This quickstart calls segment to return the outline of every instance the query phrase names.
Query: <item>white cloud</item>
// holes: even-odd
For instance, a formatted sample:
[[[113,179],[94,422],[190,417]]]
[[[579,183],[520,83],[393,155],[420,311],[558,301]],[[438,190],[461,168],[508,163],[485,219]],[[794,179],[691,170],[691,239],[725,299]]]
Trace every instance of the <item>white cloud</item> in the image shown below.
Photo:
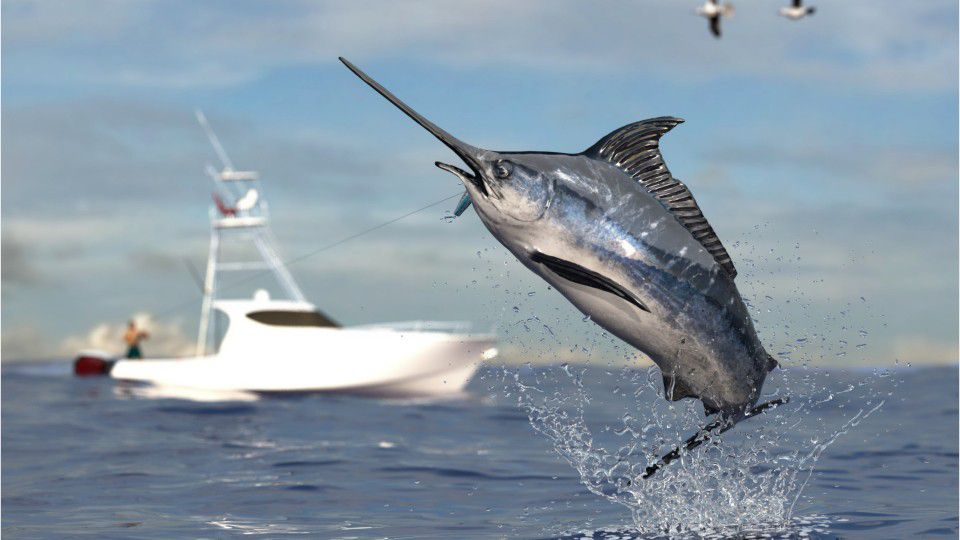
[[[945,90],[955,87],[956,43],[956,5],[942,1],[837,2],[821,8],[815,17],[796,23],[777,17],[775,5],[743,5],[729,22],[723,40],[715,41],[689,7],[672,0],[591,3],[551,0],[528,1],[490,0],[452,3],[435,0],[402,1],[288,2],[271,4],[270,11],[251,3],[206,4],[159,2],[29,2],[5,3],[4,41],[9,49],[31,43],[55,44],[68,56],[74,46],[110,45],[94,62],[90,56],[76,57],[80,67],[70,75],[92,83],[182,87],[234,85],[286,66],[330,64],[341,54],[355,59],[412,58],[476,70],[483,76],[496,77],[498,67],[507,66],[570,72],[653,72],[689,80],[735,75],[779,78],[877,90],[912,91]],[[38,71],[32,77],[51,77],[50,73]]]
[[[3,361],[39,359],[55,359],[57,351],[49,343],[41,329],[34,325],[28,324],[17,325],[12,327],[8,324],[3,330],[0,340],[0,355]]]
[[[901,363],[909,363],[914,365],[933,364],[956,364],[960,359],[960,350],[956,341],[951,342],[932,339],[928,336],[913,335],[909,336],[900,336],[895,339],[892,353],[895,359]]]
[[[728,142],[719,144],[708,152],[707,156],[711,163],[770,168],[778,166],[783,166],[828,176],[832,180],[853,181],[863,183],[872,189],[896,187],[905,191],[912,190],[932,184],[949,185],[958,176],[957,149],[952,146],[937,147],[929,144],[921,145],[900,140],[883,145],[876,144],[868,145],[856,142],[846,142],[842,148],[828,145],[833,139],[804,141],[800,144],[772,144],[768,142],[752,146],[736,146]]]
[[[67,0],[8,0],[3,3],[3,17],[15,24],[4,24],[3,39],[20,45],[62,43],[94,43],[123,36],[136,26],[144,24],[148,13],[149,2],[120,0],[102,0],[95,2]]]
[[[0,247],[0,258],[2,262],[0,273],[3,283],[30,286],[37,285],[43,281],[42,273],[34,263],[29,247],[24,242],[5,231],[2,237],[2,247]]]
[[[35,248],[54,250],[63,249],[92,241],[108,243],[113,240],[124,235],[125,231],[116,226],[116,220],[103,216],[72,216],[43,218],[33,217],[13,217],[3,219],[3,226],[6,232],[18,243],[30,245]]]
[[[173,357],[188,356],[195,353],[195,339],[191,336],[187,336],[180,320],[175,319],[165,322],[157,321],[151,313],[140,312],[131,317],[140,329],[149,333],[149,338],[143,342],[142,348],[145,354],[151,357]],[[124,355],[126,348],[122,339],[127,327],[125,320],[116,322],[104,322],[94,325],[85,333],[66,337],[57,348],[58,357],[73,357],[82,349],[95,349],[118,355]]]
[[[70,335],[57,342],[44,328],[34,324],[25,324],[4,328],[2,335],[2,361],[46,360],[74,358],[80,351],[89,349],[104,351],[112,355],[123,355],[126,350],[123,340],[127,322],[122,320],[97,323],[84,332]],[[184,331],[182,319],[157,320],[151,313],[141,312],[130,317],[137,323],[138,327],[148,332],[150,336],[142,345],[143,352],[149,357],[176,357],[189,356],[195,353],[195,336],[189,335]]]

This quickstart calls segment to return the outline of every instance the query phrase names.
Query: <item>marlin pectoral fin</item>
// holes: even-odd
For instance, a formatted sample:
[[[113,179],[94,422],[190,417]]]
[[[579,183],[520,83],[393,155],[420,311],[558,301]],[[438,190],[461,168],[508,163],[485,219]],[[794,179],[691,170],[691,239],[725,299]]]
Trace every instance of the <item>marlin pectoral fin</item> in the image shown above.
[[[469,192],[465,192],[459,201],[454,211],[454,216],[458,217],[462,215],[469,207],[473,203]]]
[[[598,289],[610,293],[623,299],[644,311],[649,312],[651,311],[623,287],[606,277],[572,262],[538,252],[534,252],[531,257],[532,261],[543,265],[559,276],[572,282]]]

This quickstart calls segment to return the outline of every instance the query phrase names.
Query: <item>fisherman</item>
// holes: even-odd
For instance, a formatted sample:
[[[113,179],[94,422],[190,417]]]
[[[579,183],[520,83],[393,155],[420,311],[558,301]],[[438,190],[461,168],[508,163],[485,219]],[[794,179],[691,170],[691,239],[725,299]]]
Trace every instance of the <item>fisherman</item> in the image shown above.
[[[123,338],[128,347],[126,355],[126,358],[131,359],[139,359],[143,358],[140,346],[141,341],[149,338],[149,334],[147,332],[139,330],[133,320],[130,320],[126,331]]]

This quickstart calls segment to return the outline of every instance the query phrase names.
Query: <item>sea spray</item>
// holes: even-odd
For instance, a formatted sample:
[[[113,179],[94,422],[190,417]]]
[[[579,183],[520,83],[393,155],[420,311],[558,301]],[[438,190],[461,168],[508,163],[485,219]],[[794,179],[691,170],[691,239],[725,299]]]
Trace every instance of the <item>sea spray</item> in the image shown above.
[[[791,403],[739,424],[735,429],[690,452],[649,479],[640,478],[646,466],[698,429],[703,422],[702,407],[692,399],[671,403],[662,399],[661,379],[655,366],[647,369],[621,368],[615,375],[624,411],[615,424],[590,410],[591,384],[584,377],[604,371],[566,365],[559,369],[527,367],[507,370],[514,383],[519,406],[526,412],[534,429],[549,439],[557,453],[573,466],[587,490],[630,509],[636,534],[699,535],[788,532],[792,534],[826,520],[818,515],[797,516],[801,494],[821,454],[837,439],[884,405],[869,376],[844,392],[832,392],[813,386],[807,368],[787,369],[762,399],[791,394]],[[847,420],[839,426],[820,431],[821,435],[801,441],[788,435],[802,426],[808,429],[821,420],[819,414],[824,407],[848,408]]]
[[[868,328],[887,327],[882,314],[875,314],[865,296],[826,300],[837,309],[817,309],[808,292],[823,286],[823,279],[804,280],[798,272],[784,279],[752,278],[757,265],[787,267],[801,261],[799,243],[788,256],[756,255],[756,241],[734,245],[746,253],[740,278],[765,294],[744,300],[756,307],[762,341],[779,345],[776,354],[783,368],[771,373],[759,401],[790,397],[790,403],[738,424],[734,429],[690,452],[644,481],[642,471],[706,424],[701,404],[693,400],[666,402],[658,368],[645,368],[642,356],[593,325],[588,316],[575,318],[563,308],[545,309],[539,298],[550,298],[549,287],[528,286],[510,276],[510,264],[487,261],[483,286],[504,287],[503,305],[488,297],[485,306],[500,314],[499,336],[515,357],[531,361],[524,366],[503,368],[501,384],[527,415],[534,430],[548,439],[557,453],[576,470],[588,491],[629,509],[633,521],[627,530],[617,529],[613,537],[755,537],[804,537],[827,529],[829,518],[809,511],[816,496],[803,494],[821,456],[828,448],[896,396],[897,381],[890,370],[859,371],[844,387],[822,382],[851,374],[828,369],[869,363]],[[562,364],[565,358],[577,358],[578,364]],[[613,393],[594,400],[597,391],[609,392]],[[620,408],[614,415],[608,407],[612,402]],[[608,408],[599,412],[594,401]]]

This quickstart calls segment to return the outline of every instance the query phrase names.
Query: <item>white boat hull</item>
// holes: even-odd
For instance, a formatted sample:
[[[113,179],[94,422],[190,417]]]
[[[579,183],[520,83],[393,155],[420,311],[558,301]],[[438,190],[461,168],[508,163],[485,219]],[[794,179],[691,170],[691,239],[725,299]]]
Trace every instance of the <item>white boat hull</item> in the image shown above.
[[[232,347],[229,339],[225,340],[217,355],[180,359],[118,360],[109,373],[116,379],[149,383],[160,386],[191,388],[214,391],[291,392],[339,392],[388,397],[436,396],[461,392],[483,360],[492,358],[496,353],[494,336],[427,332],[402,332],[386,329],[309,329],[273,329],[269,340],[259,340],[254,336],[244,336],[244,348]]]

